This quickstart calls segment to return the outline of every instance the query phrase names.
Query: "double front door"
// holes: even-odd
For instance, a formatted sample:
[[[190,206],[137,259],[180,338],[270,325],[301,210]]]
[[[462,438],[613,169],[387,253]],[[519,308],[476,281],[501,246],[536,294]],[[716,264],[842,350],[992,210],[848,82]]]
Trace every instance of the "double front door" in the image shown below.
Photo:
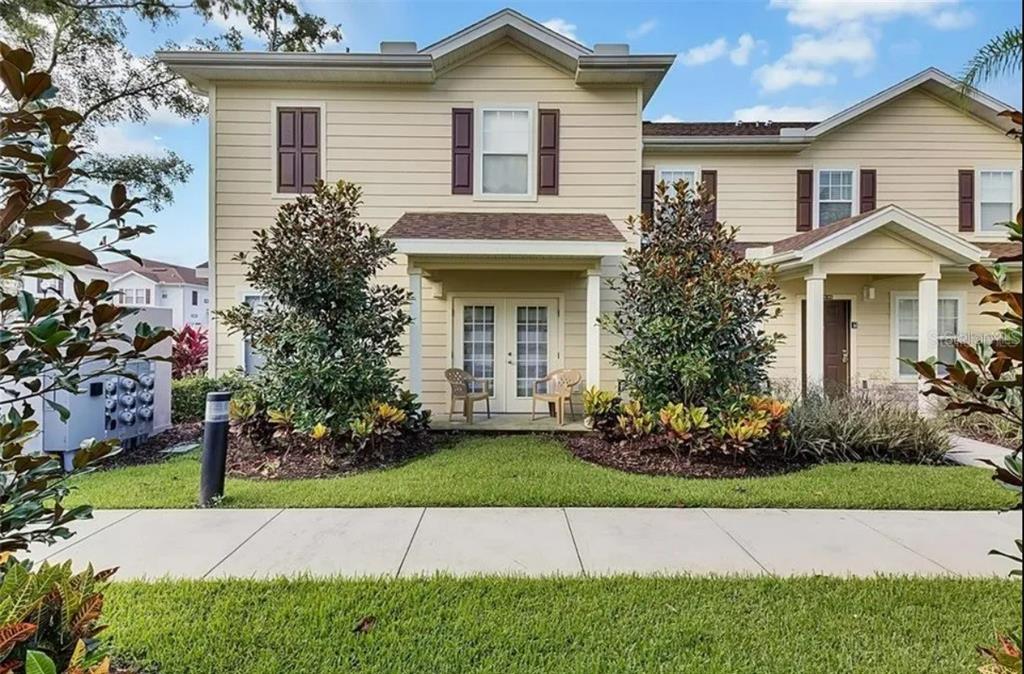
[[[560,366],[559,336],[560,310],[558,300],[553,298],[467,298],[455,298],[453,313],[453,364],[486,381],[493,394],[492,409],[501,412],[529,412],[535,381]]]

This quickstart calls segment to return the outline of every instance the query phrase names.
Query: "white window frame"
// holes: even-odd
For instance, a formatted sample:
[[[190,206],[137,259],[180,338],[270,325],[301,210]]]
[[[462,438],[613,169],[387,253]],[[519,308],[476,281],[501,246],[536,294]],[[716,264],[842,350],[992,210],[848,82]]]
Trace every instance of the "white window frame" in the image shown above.
[[[891,293],[890,329],[891,336],[890,353],[891,357],[893,382],[915,382],[918,378],[917,374],[901,374],[899,366],[899,344],[901,337],[899,333],[899,300],[917,300],[919,294],[915,291],[902,291]],[[938,300],[957,300],[957,325],[960,334],[951,336],[957,339],[966,333],[966,292],[939,292]],[[914,335],[913,340],[919,344],[919,335]],[[939,336],[940,341],[950,335]],[[903,338],[909,340],[910,336]]]
[[[658,165],[655,170],[656,171],[655,180],[656,184],[664,180],[663,173],[690,172],[694,174],[694,179],[690,185],[691,190],[697,190],[701,182],[702,168],[698,165]],[[668,180],[665,185],[669,185]]]
[[[474,200],[485,201],[537,201],[536,178],[538,106],[528,104],[491,104],[474,104],[473,155],[474,185]],[[485,112],[513,111],[528,112],[527,168],[527,191],[523,194],[502,194],[484,193],[483,188],[483,118]]]
[[[243,372],[247,377],[250,374],[249,369],[249,364],[247,356],[247,339],[243,333],[240,331],[233,335],[237,351],[237,361]],[[243,287],[236,291],[237,304],[247,304],[251,300],[262,301],[265,297],[263,293],[259,292],[247,287]]]
[[[860,214],[859,174],[860,172],[859,166],[821,166],[814,169],[813,201],[813,227],[817,229],[820,225],[820,198],[821,176],[822,172],[850,172],[852,175],[852,186],[851,211],[850,218]],[[825,203],[831,203],[831,200]]]
[[[327,117],[326,102],[322,100],[294,99],[296,100],[271,100],[270,105],[270,127],[271,131],[270,142],[270,197],[276,200],[292,200],[301,195],[297,193],[284,193],[278,191],[278,160],[277,149],[278,127],[278,108],[306,107],[319,109],[320,130],[320,179],[327,182]]]
[[[121,304],[124,306],[154,306],[152,303],[152,290],[144,287],[130,287],[128,288],[123,288],[117,291],[120,295]],[[145,301],[147,291],[150,295],[150,302]],[[128,293],[131,293],[132,301],[127,300]],[[142,301],[138,301],[141,295]]]
[[[982,200],[981,196],[982,186],[982,174],[990,172],[1012,172],[1011,207],[1011,218],[1015,217],[1016,213],[1021,209],[1021,171],[1018,166],[1010,165],[986,165],[975,168],[975,193],[974,208],[975,236],[984,239],[1006,240],[1009,232],[1004,228],[998,228],[991,230],[982,230],[981,215]]]

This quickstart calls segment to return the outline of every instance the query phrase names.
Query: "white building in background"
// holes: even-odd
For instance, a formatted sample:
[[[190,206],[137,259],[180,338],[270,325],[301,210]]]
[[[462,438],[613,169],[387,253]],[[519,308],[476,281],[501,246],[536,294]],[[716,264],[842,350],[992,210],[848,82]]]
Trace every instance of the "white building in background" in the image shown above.
[[[106,280],[110,285],[110,290],[120,293],[120,303],[131,306],[169,308],[172,316],[172,329],[179,330],[187,324],[196,327],[207,328],[209,320],[209,302],[208,279],[202,270],[143,258],[141,265],[131,260],[125,260],[109,263],[101,267],[80,267],[75,269],[75,273],[84,283],[96,279]],[[70,294],[72,279],[68,272],[60,278],[46,279],[29,279],[27,290],[41,296],[51,292]]]
[[[119,292],[124,305],[165,307],[172,309],[173,329],[182,329],[186,324],[196,327],[207,328],[209,320],[209,300],[208,279],[198,274],[197,269],[143,258],[141,265],[131,260],[118,261],[104,265],[106,271],[114,274],[114,278],[110,280],[112,290]]]

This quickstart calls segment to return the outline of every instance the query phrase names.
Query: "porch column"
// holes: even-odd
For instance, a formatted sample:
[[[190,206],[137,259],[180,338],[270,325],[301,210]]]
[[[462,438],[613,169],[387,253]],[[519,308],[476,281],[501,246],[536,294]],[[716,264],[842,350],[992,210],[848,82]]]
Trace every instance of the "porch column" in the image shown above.
[[[824,382],[824,320],[825,274],[814,274],[805,277],[806,291],[806,315],[804,340],[805,346],[805,377],[808,390],[820,390]]]
[[[409,288],[411,293],[410,308],[411,321],[409,335],[409,373],[407,382],[410,391],[418,396],[422,394],[422,270],[411,266],[408,270],[409,282]]]
[[[938,357],[938,289],[939,273],[931,273],[922,275],[918,284],[918,360],[925,360]],[[918,405],[919,411],[922,415],[931,416],[935,413],[935,404],[922,393],[925,387],[923,380],[919,378],[918,383],[919,390]]]
[[[600,386],[600,374],[601,360],[599,315],[600,311],[600,300],[601,282],[600,269],[589,269],[587,273],[586,314],[586,386]]]

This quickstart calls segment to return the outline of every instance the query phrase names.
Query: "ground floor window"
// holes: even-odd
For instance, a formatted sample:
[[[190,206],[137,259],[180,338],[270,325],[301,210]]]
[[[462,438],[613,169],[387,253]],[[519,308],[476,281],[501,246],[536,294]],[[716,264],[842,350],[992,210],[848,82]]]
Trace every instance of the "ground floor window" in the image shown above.
[[[894,308],[895,316],[894,324],[898,373],[901,378],[914,378],[916,374],[912,366],[902,359],[918,360],[919,342],[918,300],[916,295],[896,296]],[[960,297],[946,295],[939,298],[938,303],[938,361],[951,363],[956,361],[955,341],[962,332],[962,318],[963,304]]]

